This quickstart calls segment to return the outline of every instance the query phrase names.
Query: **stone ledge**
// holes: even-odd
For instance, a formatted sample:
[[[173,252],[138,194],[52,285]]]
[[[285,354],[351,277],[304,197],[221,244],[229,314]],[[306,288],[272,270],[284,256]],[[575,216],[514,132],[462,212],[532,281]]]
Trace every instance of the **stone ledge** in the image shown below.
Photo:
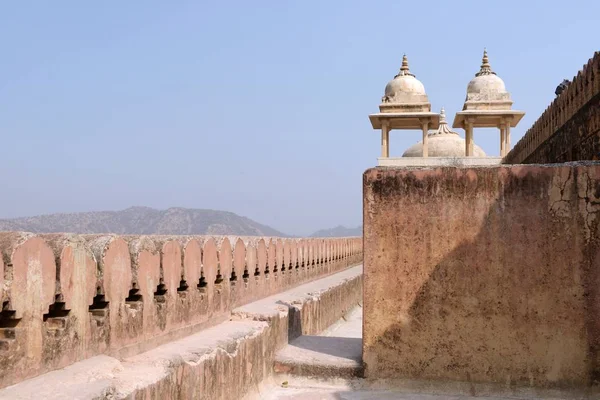
[[[454,166],[458,167],[473,166],[499,166],[502,161],[502,157],[395,157],[391,158],[378,158],[378,166],[395,167],[438,167],[445,166],[450,167]]]

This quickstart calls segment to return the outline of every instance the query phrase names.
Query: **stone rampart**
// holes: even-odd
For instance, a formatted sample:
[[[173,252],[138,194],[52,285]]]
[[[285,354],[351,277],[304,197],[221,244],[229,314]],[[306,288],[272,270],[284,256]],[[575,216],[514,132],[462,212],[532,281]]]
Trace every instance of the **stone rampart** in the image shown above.
[[[35,235],[27,233],[0,233],[0,296],[2,300],[0,319],[0,388],[99,354],[128,357],[229,319],[232,309],[358,264],[362,261],[362,238],[294,239],[246,237],[78,235],[66,234]]]
[[[411,169],[373,168],[364,173],[364,316],[363,357],[366,378],[405,379],[496,384],[506,387],[587,387],[600,381],[600,163],[589,162],[576,164],[500,166],[496,167]]]
[[[600,51],[594,55],[572,81],[565,91],[556,98],[504,159],[504,163],[508,164],[555,163],[586,160],[600,160]]]

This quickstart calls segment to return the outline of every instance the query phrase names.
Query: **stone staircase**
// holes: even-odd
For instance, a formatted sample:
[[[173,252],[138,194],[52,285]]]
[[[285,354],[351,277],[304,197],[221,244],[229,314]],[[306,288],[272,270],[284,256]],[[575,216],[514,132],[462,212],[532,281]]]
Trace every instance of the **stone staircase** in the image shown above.
[[[326,378],[353,378],[362,377],[362,307],[358,306],[342,317],[342,319],[318,335],[303,335],[291,341],[287,346],[277,353],[274,364],[274,373],[279,374],[284,374],[291,377],[300,376]]]

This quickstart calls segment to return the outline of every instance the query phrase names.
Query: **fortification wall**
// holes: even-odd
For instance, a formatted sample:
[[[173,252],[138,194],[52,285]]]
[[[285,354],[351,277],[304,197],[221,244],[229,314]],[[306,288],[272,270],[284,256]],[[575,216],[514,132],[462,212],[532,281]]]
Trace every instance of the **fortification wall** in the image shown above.
[[[365,171],[364,178],[364,316],[363,358],[367,378],[408,379],[498,384],[504,387],[584,387],[600,380],[600,163],[578,163],[543,166],[531,165],[467,168],[404,169],[376,168]]]
[[[564,92],[557,97],[502,161],[506,164],[554,163],[585,160],[600,160],[600,51],[596,53],[572,80],[572,82]]]
[[[0,234],[0,296],[3,306],[0,318],[0,383],[3,387],[99,354],[127,357],[190,334],[229,319],[232,309],[360,263],[362,259],[362,238],[301,239],[238,237],[176,236],[114,236],[57,234],[45,235],[9,232]]]

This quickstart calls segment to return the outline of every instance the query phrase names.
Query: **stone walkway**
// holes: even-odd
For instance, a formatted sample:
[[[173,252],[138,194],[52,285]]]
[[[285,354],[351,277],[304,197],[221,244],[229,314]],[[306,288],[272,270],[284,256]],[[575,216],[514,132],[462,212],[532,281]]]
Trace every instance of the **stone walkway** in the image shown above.
[[[461,400],[476,399],[499,400],[513,400],[516,398],[486,397],[456,396],[404,393],[391,391],[371,390],[361,390],[325,388],[279,388],[273,390],[270,396],[264,399],[277,400]]]
[[[362,308],[358,307],[347,314],[345,318],[330,327],[319,335],[304,335],[294,340],[277,354],[275,361],[275,371],[296,376],[344,377],[349,378],[361,376],[362,368]]]
[[[362,307],[357,307],[344,318],[317,336],[303,336],[293,341],[277,355],[275,367],[279,372],[272,385],[261,390],[260,400],[412,400],[459,400],[478,399],[497,400],[536,399],[555,400],[569,398],[584,398],[575,396],[563,396],[556,393],[540,395],[528,394],[507,397],[487,396],[471,396],[458,394],[457,390],[449,390],[455,394],[438,394],[445,391],[438,388],[433,395],[424,391],[415,392],[408,389],[384,390],[365,387],[364,380],[353,377],[353,373],[361,368],[362,329]]]

